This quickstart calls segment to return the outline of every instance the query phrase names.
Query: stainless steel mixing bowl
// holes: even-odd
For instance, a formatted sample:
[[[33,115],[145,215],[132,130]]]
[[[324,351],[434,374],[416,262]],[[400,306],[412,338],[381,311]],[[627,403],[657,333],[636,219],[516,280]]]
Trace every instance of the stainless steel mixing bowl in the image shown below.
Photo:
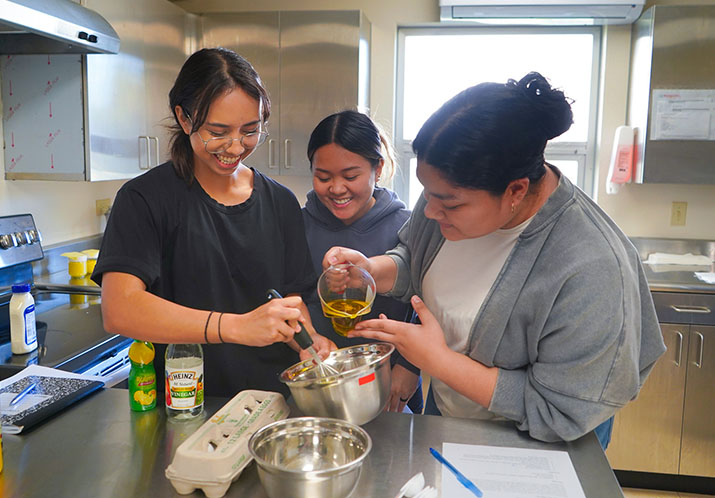
[[[323,377],[312,361],[308,360],[295,364],[281,373],[280,380],[287,384],[298,407],[304,415],[338,418],[360,425],[367,423],[379,415],[389,400],[391,381],[390,355],[394,350],[394,346],[387,343],[371,343],[332,351],[325,362],[340,372],[338,375]]]
[[[347,498],[358,483],[362,465],[372,446],[371,438],[362,428],[342,420],[313,417],[284,419],[267,425],[255,432],[248,442],[249,451],[257,464],[259,478],[269,498]]]

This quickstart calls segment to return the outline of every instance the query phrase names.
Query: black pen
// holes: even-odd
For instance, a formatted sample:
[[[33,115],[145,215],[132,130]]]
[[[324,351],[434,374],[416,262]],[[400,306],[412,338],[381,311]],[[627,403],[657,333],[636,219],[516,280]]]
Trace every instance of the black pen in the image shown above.
[[[18,403],[28,394],[35,388],[37,387],[37,383],[34,382],[30,384],[19,393],[10,401],[9,406],[10,406],[14,405]]]

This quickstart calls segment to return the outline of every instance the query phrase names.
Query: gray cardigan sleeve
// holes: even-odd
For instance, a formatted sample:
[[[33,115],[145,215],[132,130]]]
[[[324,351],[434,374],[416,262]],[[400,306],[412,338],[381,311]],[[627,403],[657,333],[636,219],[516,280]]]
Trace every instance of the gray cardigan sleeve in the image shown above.
[[[581,246],[572,242],[582,258],[563,258],[563,251],[555,257],[543,256],[532,270],[537,279],[528,279],[522,289],[507,323],[501,351],[516,350],[516,343],[510,348],[509,337],[524,337],[528,363],[521,366],[508,362],[508,354],[501,353],[495,360],[500,368],[496,387],[489,407],[490,411],[516,421],[519,429],[528,431],[532,437],[546,441],[573,440],[592,430],[636,396],[647,374],[664,350],[664,346],[652,303],[637,255],[630,253],[620,244],[596,243],[592,240]]]
[[[522,328],[531,360],[527,365],[519,368],[510,367],[501,354],[498,362],[500,367],[496,387],[489,407],[490,411],[516,421],[520,430],[528,431],[532,437],[544,441],[573,440],[593,429],[611,416],[637,392],[639,381],[637,362],[631,343],[635,324],[625,317],[621,306],[623,290],[609,285],[601,286],[601,292],[587,284],[593,274],[588,273],[571,277],[561,289],[550,306],[544,301],[538,305],[549,308],[544,314],[538,313],[534,322],[524,321],[518,304],[506,328]],[[607,292],[612,293],[612,300],[601,294]],[[612,384],[610,393],[607,388],[608,378]],[[592,305],[578,305],[591,300]]]
[[[410,251],[407,242],[409,231],[410,221],[404,224],[398,233],[399,243],[396,247],[390,250],[385,253],[397,264],[397,273],[395,282],[392,289],[385,295],[399,299],[404,301],[409,300],[414,291],[411,281],[410,273]]]
[[[415,294],[422,297],[422,279],[429,266],[439,250],[444,240],[437,223],[424,216],[424,209],[426,202],[422,196],[418,201],[409,219],[398,232],[399,245],[386,253],[397,264],[397,276],[393,287],[387,295],[406,302]]]

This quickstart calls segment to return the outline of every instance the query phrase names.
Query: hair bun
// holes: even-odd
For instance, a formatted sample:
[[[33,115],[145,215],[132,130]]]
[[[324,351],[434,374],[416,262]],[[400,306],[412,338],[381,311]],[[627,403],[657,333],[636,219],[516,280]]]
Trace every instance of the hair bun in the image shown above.
[[[573,114],[571,108],[572,99],[567,98],[561,90],[552,88],[547,79],[537,72],[530,72],[518,81],[511,79],[507,83],[517,88],[527,97],[534,107],[535,113],[535,123],[542,129],[547,141],[562,134],[569,129],[573,121]]]

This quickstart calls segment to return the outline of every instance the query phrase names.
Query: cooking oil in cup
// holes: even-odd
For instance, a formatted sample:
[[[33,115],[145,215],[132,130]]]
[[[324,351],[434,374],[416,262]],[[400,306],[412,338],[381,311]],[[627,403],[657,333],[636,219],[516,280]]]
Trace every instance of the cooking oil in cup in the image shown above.
[[[322,273],[318,281],[317,290],[324,315],[331,319],[332,325],[336,333],[342,336],[346,336],[364,316],[370,312],[376,293],[376,284],[371,275],[364,269],[356,265],[347,263],[331,266]]]
[[[364,316],[371,311],[371,302],[349,299],[338,299],[322,304],[324,315],[330,319],[335,332],[342,336],[346,336]]]

